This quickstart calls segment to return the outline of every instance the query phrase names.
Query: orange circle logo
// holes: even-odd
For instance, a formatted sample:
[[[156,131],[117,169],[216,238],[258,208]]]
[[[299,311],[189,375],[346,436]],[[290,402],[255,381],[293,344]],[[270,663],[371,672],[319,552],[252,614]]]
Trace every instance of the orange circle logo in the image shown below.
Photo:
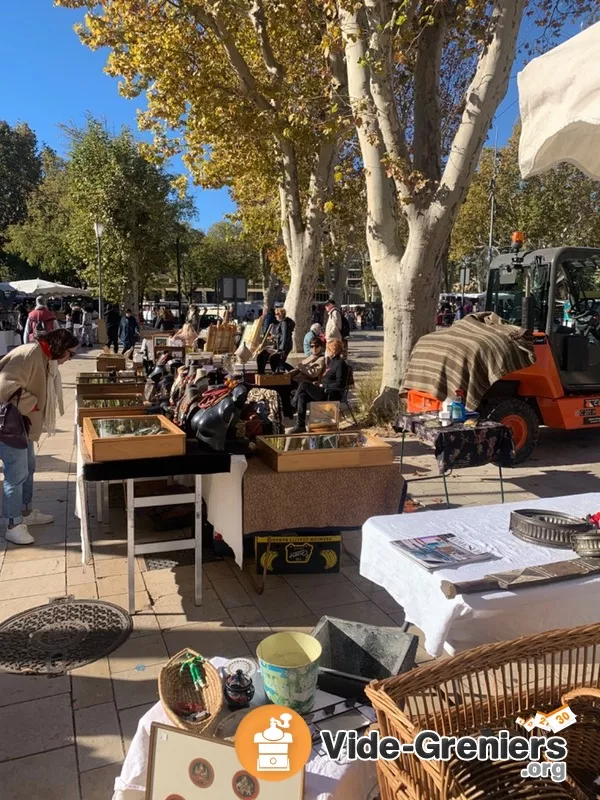
[[[311,734],[307,724],[301,716],[288,707],[276,705],[267,705],[256,708],[244,717],[235,734],[235,747],[238,760],[246,771],[260,780],[269,781],[283,781],[299,773],[309,760],[312,747]]]

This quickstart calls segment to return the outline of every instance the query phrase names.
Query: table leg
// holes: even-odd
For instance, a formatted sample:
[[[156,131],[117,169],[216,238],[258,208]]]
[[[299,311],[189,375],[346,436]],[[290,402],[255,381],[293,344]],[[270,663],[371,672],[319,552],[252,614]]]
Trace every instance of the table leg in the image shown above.
[[[110,484],[108,480],[107,481],[102,483],[103,491],[102,501],[103,503],[103,512],[104,518],[108,523],[110,519],[109,510]]]
[[[401,442],[400,464],[400,472],[402,472],[403,462],[404,451],[405,437],[405,432],[403,429],[402,433]]]
[[[202,582],[203,578],[202,571],[202,540],[203,536],[202,513],[202,476],[199,474],[195,476],[195,542],[195,605],[199,607],[202,603]]]
[[[505,500],[504,490],[503,483],[503,476],[502,469],[501,465],[498,466],[499,474],[500,487],[501,499],[501,503],[504,504]]]
[[[135,613],[135,523],[134,489],[135,484],[133,479],[126,480],[126,505],[127,527],[127,559],[128,589],[128,610],[130,614]]]
[[[102,524],[103,520],[103,489],[101,481],[97,481],[95,485],[96,491],[96,507],[97,521]]]
[[[442,476],[443,481],[445,494],[446,504],[447,508],[450,508],[450,504],[448,491],[446,478],[446,474],[442,472]]]

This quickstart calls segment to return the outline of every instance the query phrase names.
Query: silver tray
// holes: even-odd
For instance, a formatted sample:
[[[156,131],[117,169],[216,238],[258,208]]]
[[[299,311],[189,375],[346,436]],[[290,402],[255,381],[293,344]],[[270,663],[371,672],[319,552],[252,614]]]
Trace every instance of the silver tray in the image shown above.
[[[517,537],[527,542],[543,546],[564,549],[572,549],[572,536],[578,534],[587,534],[593,532],[593,526],[584,519],[550,510],[530,509],[521,509],[510,513],[510,531]]]

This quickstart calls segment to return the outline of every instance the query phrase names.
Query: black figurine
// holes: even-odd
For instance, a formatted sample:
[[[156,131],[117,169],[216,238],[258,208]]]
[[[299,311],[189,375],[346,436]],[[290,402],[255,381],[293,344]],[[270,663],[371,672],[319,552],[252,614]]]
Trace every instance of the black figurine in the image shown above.
[[[224,692],[230,711],[249,706],[250,702],[254,696],[255,690],[251,677],[245,675],[242,669],[238,669],[234,673],[227,676],[224,685]]]

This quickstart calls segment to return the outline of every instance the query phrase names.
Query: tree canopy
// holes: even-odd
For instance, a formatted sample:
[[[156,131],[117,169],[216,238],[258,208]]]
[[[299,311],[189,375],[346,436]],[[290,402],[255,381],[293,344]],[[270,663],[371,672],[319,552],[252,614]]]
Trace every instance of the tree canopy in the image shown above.
[[[21,222],[25,218],[27,211],[27,201],[30,194],[39,185],[42,175],[42,162],[38,149],[37,136],[26,123],[20,123],[12,127],[6,122],[0,120],[0,245],[5,230],[9,225]]]

